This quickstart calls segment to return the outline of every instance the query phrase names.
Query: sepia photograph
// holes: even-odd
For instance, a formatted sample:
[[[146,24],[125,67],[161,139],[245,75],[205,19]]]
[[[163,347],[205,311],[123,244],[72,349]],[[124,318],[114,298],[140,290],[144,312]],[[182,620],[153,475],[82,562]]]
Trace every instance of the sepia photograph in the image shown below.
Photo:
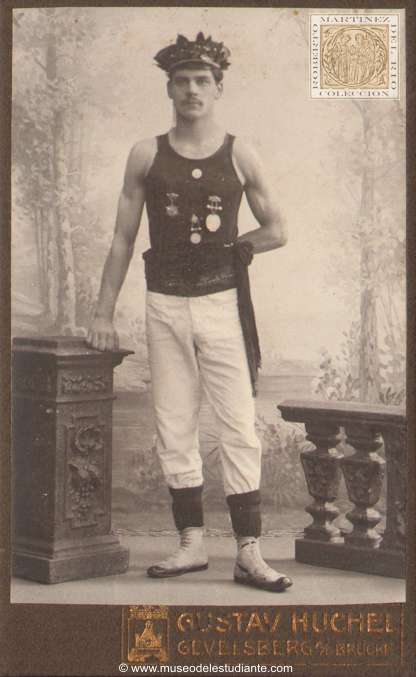
[[[13,411],[11,604],[235,607],[305,605],[391,605],[393,617],[384,621],[386,633],[399,626],[393,610],[405,600],[406,500],[406,170],[404,10],[219,7],[58,7],[13,9],[12,160],[12,377]],[[157,642],[152,627],[165,617],[135,611],[132,617],[140,628],[129,661],[143,661],[142,642]]]

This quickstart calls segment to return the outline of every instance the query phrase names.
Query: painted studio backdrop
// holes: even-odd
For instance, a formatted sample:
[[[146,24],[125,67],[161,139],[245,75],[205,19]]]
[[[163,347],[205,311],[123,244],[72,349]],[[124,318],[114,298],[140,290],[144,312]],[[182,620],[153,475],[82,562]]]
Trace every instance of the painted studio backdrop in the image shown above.
[[[225,73],[223,98],[218,102],[218,123],[255,146],[268,169],[288,230],[289,242],[285,249],[258,255],[249,270],[263,357],[257,412],[258,431],[263,443],[263,495],[266,530],[275,528],[293,530],[303,527],[308,496],[298,452],[307,447],[301,426],[282,423],[275,406],[288,396],[402,405],[405,397],[405,141],[404,94],[400,100],[309,100],[309,10],[220,8],[62,8],[14,10],[13,128],[13,238],[12,261],[13,335],[85,334],[96,303],[104,261],[110,245],[127,156],[135,141],[166,132],[172,124],[172,107],[166,93],[166,75],[153,63],[153,56],[180,33],[193,40],[199,30],[230,47],[232,67]],[[141,254],[149,247],[146,218],[144,214],[131,266],[117,305],[115,320],[122,347],[136,351],[116,371],[113,486],[113,524],[119,530],[174,529],[169,510],[159,510],[170,501],[154,451],[150,377],[147,366],[144,327],[144,274]],[[204,403],[200,435],[205,468],[207,528],[231,530],[224,508],[215,420],[208,404]],[[246,204],[239,215],[241,233],[256,225]],[[337,501],[350,506],[344,493]]]

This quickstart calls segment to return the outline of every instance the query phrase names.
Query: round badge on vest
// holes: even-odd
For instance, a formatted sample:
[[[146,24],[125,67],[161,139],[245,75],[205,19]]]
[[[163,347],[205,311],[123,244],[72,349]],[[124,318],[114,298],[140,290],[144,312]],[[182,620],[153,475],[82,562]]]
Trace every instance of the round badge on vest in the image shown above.
[[[192,170],[192,177],[196,179],[198,179],[202,177],[202,171],[198,168],[196,168]]]
[[[201,242],[202,238],[200,234],[201,233],[195,232],[193,233],[192,233],[190,237],[190,241],[194,244],[198,244]]]

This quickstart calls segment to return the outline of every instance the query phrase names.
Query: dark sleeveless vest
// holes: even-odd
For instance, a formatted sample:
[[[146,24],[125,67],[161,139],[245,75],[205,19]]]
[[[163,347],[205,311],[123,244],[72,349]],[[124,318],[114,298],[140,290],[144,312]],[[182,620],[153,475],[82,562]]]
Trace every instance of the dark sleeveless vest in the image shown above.
[[[147,288],[153,292],[182,296],[199,296],[237,287],[236,275],[232,252],[226,245],[235,241],[238,233],[237,219],[243,191],[243,187],[234,168],[231,155],[234,137],[227,134],[223,144],[213,155],[202,159],[189,159],[180,155],[170,146],[167,134],[157,137],[157,153],[145,181],[145,193],[151,248],[143,255],[146,265]]]

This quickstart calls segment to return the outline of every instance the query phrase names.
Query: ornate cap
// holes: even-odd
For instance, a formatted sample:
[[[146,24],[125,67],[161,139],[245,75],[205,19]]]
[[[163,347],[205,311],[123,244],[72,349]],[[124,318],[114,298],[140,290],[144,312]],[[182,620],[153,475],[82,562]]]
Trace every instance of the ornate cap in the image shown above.
[[[225,71],[230,65],[227,60],[230,55],[230,51],[223,44],[212,41],[211,36],[205,38],[203,33],[199,32],[195,42],[190,41],[182,35],[178,35],[176,43],[160,50],[154,58],[157,63],[158,67],[169,73],[173,68],[186,63],[195,63],[199,64],[203,67],[218,68]]]

